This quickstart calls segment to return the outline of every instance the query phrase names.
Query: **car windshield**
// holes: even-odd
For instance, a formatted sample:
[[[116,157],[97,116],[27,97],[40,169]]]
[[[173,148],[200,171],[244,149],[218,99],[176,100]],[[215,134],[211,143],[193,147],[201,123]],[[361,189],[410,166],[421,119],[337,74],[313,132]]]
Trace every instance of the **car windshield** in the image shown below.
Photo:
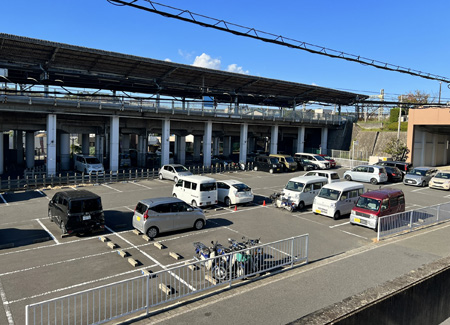
[[[239,191],[237,192],[249,191],[252,189],[245,184],[241,183],[238,184],[233,184],[233,187],[237,189]]]
[[[379,200],[370,198],[362,197],[360,197],[357,202],[356,204],[356,208],[357,207],[374,211],[378,211],[381,203]]]
[[[200,184],[200,191],[212,191],[216,190],[216,183],[214,182],[212,183],[204,183]]]
[[[291,181],[290,181],[286,184],[285,189],[288,190],[300,192],[303,190],[304,184],[299,182]]]
[[[179,172],[183,172],[190,171],[184,166],[177,166],[173,168],[176,170],[174,171]]]
[[[285,160],[290,163],[294,162],[294,159],[290,156],[286,157],[285,156]]]
[[[85,158],[87,164],[100,164],[100,162],[97,158],[93,157],[89,157],[91,158]]]
[[[337,190],[322,188],[318,195],[318,197],[327,199],[335,201],[336,200],[339,198],[341,192]]]
[[[314,155],[315,158],[320,161],[323,161],[326,160],[322,157],[318,155]]]
[[[438,172],[435,177],[435,178],[450,179],[450,173]]]
[[[101,200],[100,198],[94,198],[96,199],[73,200],[71,201],[70,206],[70,212],[73,213],[77,213],[90,212],[100,210],[102,209]]]
[[[407,174],[413,175],[424,176],[426,175],[426,170],[414,169],[412,170]]]
[[[270,157],[270,163],[274,164],[278,164],[279,162],[278,158],[276,158],[272,157],[271,159]]]

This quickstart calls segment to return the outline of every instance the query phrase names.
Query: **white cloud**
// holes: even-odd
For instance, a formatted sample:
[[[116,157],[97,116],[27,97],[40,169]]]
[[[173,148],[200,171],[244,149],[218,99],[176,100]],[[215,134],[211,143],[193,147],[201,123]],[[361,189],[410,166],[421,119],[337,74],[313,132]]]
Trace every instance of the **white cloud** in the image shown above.
[[[204,53],[203,52],[200,56],[196,56],[196,57],[193,64],[192,65],[194,66],[219,70],[221,69],[221,63],[220,59],[214,59],[210,56]]]
[[[230,72],[238,73],[243,74],[249,74],[249,71],[247,70],[244,71],[242,67],[241,66],[237,66],[237,64],[232,64],[228,65],[227,71]]]

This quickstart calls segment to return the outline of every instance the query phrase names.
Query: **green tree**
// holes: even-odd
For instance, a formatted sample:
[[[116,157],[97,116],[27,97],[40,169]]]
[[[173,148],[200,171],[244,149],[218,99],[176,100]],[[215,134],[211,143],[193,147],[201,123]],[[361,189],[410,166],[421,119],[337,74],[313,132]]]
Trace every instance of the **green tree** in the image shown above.
[[[398,96],[398,101],[403,103],[402,104],[402,115],[407,115],[410,108],[417,107],[418,105],[416,104],[427,104],[433,102],[434,100],[431,96],[431,95],[419,90],[415,90],[415,91],[404,94],[400,96]],[[398,114],[398,109],[397,111],[397,116]]]
[[[384,149],[384,152],[390,155],[393,159],[394,160],[406,160],[410,151],[407,147],[405,143],[404,144],[401,140],[394,138],[392,138],[386,145]]]

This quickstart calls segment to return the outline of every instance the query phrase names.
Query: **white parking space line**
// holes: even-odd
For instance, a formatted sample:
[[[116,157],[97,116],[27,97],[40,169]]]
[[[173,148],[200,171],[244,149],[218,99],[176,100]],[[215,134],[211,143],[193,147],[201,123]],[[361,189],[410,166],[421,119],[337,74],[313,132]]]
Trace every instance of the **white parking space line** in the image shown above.
[[[6,295],[3,288],[1,281],[0,282],[0,296],[2,301],[3,307],[5,311],[8,322],[9,325],[14,325],[12,314],[9,307],[9,303],[7,302]]]
[[[132,182],[129,184],[133,184],[137,186],[143,187],[150,190],[153,188],[143,185],[144,184],[140,184],[136,182]]]
[[[348,222],[343,223],[331,226],[329,226],[329,228],[333,228],[338,227],[344,225],[350,224],[349,220]]]
[[[429,190],[428,189],[427,187],[423,187],[423,188],[416,189],[411,191],[412,192],[416,192],[425,190]]]
[[[351,233],[346,231],[340,230],[341,232],[354,236],[364,239],[368,240],[368,238],[358,235]]]
[[[5,204],[8,205],[10,205],[8,203],[4,198],[2,194],[0,194],[0,197]]]
[[[101,185],[111,189],[118,192],[123,192],[110,186],[105,184],[101,184]]]
[[[112,229],[105,225],[105,228],[109,231],[117,236],[131,246],[137,250],[142,254],[157,264],[162,268],[165,270],[168,268],[159,262],[154,258],[145,252],[140,249],[122,236],[114,231]],[[168,273],[174,277],[176,279],[188,287],[193,291],[198,291],[188,283],[172,272],[170,270]]]
[[[55,237],[47,228],[39,219],[35,219],[41,226],[51,237],[55,242],[55,243],[59,245],[60,243]]]

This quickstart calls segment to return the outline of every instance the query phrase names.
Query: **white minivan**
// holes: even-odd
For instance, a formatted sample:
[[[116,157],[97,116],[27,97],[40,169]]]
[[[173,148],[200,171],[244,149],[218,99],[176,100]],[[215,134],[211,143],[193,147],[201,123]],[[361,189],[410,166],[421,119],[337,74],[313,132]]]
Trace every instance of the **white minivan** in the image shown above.
[[[352,209],[355,205],[360,195],[364,194],[364,186],[363,184],[347,181],[343,181],[341,182],[337,182],[326,185],[320,190],[319,194],[315,198],[312,208],[313,214],[321,214],[332,218],[336,220],[340,218],[343,215],[350,214]]]
[[[323,186],[328,183],[328,179],[324,177],[312,176],[301,176],[290,179],[283,190],[283,197],[288,199],[290,202],[294,202],[299,210],[303,209],[307,205],[311,205],[315,197]]]
[[[218,203],[217,192],[217,187],[216,180],[209,177],[193,175],[194,176],[184,176],[178,180],[178,181],[174,186],[172,195],[195,207],[203,207],[213,205]]]
[[[318,176],[325,177],[328,179],[328,183],[332,183],[341,181],[341,180],[338,173],[335,171],[330,171],[328,170],[322,171],[315,170],[317,171],[310,171],[306,172],[303,176]]]

